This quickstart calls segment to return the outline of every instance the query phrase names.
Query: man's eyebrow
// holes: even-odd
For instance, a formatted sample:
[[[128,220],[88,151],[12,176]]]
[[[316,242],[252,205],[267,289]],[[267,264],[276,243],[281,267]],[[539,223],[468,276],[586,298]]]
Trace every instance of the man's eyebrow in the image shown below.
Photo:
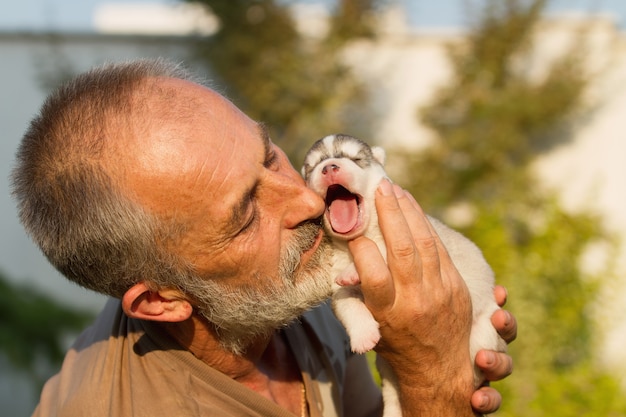
[[[263,164],[267,167],[273,163],[276,157],[276,153],[274,151],[271,141],[268,128],[264,123],[261,122],[257,124],[260,136],[263,143],[264,149],[264,159]]]

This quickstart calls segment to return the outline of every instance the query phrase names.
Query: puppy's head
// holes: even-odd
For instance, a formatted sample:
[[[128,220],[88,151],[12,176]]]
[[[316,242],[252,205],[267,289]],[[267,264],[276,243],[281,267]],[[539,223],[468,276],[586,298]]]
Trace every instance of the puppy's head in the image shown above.
[[[379,183],[386,175],[383,167],[385,155],[384,150],[378,147],[371,147],[361,140],[345,135],[330,135],[317,141],[307,153],[302,170],[302,174],[309,187],[321,196],[326,201],[326,211],[324,217],[324,224],[328,234],[332,237],[344,240],[352,239],[364,233],[367,229],[374,212],[374,193]]]

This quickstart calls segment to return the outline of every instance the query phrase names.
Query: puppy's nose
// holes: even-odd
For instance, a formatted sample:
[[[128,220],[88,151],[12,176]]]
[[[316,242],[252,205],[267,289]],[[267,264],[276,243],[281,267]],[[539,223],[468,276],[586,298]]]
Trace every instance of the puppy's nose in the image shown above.
[[[333,173],[338,171],[340,169],[338,165],[334,164],[328,164],[322,168],[322,174],[326,175],[329,171],[329,170],[333,172]]]

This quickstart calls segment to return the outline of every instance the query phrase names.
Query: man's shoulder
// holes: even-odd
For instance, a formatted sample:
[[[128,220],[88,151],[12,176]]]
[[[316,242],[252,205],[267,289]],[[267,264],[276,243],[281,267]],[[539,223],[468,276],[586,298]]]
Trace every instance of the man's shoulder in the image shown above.
[[[40,402],[33,416],[64,415],[79,415],[79,413],[89,411],[89,406],[93,407],[93,415],[101,415],[98,410],[103,410],[103,404],[99,404],[99,399],[104,397],[103,393],[110,387],[112,376],[120,366],[114,366],[109,347],[112,334],[118,333],[121,317],[121,308],[118,300],[110,299],[94,322],[79,335],[66,354],[59,372],[46,383],[42,391]]]
[[[70,416],[87,415],[91,416],[134,415],[138,406],[150,408],[150,416],[170,415],[188,404],[180,404],[190,374],[176,360],[179,350],[159,350],[157,341],[148,338],[141,322],[128,317],[122,312],[120,300],[110,300],[90,327],[81,334],[66,354],[60,371],[45,384],[35,416],[65,415]]]

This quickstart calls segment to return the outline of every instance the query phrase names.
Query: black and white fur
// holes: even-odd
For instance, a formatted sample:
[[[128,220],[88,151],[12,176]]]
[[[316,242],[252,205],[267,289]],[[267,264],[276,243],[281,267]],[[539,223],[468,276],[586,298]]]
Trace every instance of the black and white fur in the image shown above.
[[[333,311],[345,328],[349,336],[352,350],[361,354],[372,349],[380,339],[379,326],[363,302],[358,276],[346,242],[360,235],[364,235],[376,242],[382,255],[386,255],[385,245],[378,224],[378,219],[374,203],[374,194],[381,180],[387,177],[384,167],[385,151],[379,147],[371,147],[361,140],[345,135],[338,134],[325,137],[317,141],[307,153],[302,170],[302,174],[309,187],[325,199],[327,208],[324,217],[324,226],[334,245],[333,260],[334,291],[332,301]],[[470,353],[472,362],[480,348],[505,352],[506,344],[497,333],[490,320],[492,314],[499,308],[493,295],[494,275],[478,247],[465,237],[432,217],[428,217],[469,289],[473,308],[473,323],[470,339]],[[379,357],[377,363],[383,382],[383,394],[385,405],[384,417],[401,416],[394,374]],[[475,385],[480,385],[484,379],[481,373],[475,366]]]

